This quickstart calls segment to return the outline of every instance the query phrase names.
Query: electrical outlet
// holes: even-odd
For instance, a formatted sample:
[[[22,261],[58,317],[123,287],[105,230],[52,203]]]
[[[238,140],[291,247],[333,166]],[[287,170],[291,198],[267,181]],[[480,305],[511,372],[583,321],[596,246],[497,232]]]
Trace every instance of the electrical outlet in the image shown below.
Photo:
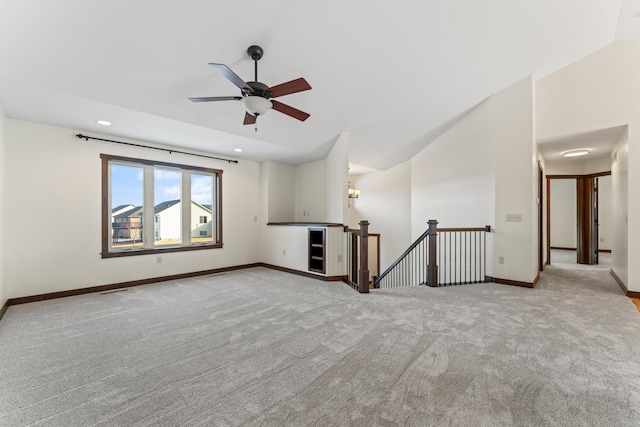
[[[162,257],[161,255],[157,255],[156,258],[156,263],[162,263]]]
[[[286,251],[284,248],[282,251],[282,255],[285,256],[286,255]]]
[[[600,242],[604,242],[605,240],[602,236],[600,239]]]
[[[498,264],[504,264],[504,258],[503,256],[499,256],[498,259]]]
[[[338,257],[338,262],[341,263],[343,259],[343,258],[342,254],[339,254]]]
[[[254,222],[257,222],[258,221],[258,217],[256,216],[254,216]]]

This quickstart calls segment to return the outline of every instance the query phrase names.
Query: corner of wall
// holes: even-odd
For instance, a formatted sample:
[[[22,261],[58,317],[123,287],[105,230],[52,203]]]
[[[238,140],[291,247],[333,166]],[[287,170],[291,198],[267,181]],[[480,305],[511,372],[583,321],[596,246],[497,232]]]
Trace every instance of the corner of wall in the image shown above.
[[[6,201],[6,190],[5,167],[6,159],[5,155],[6,137],[6,133],[5,129],[6,123],[6,117],[2,108],[0,105],[0,309],[1,311],[7,301],[8,297],[6,289],[5,276],[6,269],[4,268],[5,260],[4,254],[5,252],[4,244],[5,240],[4,232]]]
[[[537,236],[537,193],[536,189],[537,171],[536,145],[534,138],[534,94],[532,77],[528,76],[492,96],[494,119],[493,125],[495,168],[495,245],[494,276],[498,278],[529,283],[534,281],[537,274],[538,241]]]
[[[342,132],[336,141],[333,147],[325,159],[325,213],[326,221],[334,223],[347,224],[349,219],[349,215],[347,203],[349,156],[349,132]]]

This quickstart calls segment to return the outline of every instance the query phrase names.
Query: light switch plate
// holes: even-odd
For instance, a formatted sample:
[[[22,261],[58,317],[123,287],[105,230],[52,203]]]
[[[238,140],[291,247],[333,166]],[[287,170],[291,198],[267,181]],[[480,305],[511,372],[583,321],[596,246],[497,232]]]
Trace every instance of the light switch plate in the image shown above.
[[[520,214],[507,214],[506,217],[506,222],[522,222],[522,215]]]

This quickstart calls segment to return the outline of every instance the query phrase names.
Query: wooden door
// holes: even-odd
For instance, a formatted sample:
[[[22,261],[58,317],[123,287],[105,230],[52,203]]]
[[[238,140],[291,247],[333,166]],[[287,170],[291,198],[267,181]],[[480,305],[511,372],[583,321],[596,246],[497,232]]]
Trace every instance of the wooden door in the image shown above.
[[[597,178],[588,176],[577,178],[577,262],[581,264],[598,264],[598,237],[597,192]]]

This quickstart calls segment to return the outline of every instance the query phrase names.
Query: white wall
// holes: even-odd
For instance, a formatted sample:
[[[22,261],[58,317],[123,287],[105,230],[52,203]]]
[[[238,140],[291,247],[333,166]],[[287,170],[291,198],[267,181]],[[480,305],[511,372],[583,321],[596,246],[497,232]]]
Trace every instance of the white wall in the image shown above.
[[[537,275],[538,240],[537,235],[537,155],[533,134],[533,86],[531,78],[525,78],[491,97],[471,112],[418,154],[411,159],[412,211],[412,236],[416,237],[426,229],[425,224],[428,219],[437,219],[442,227],[479,227],[490,224],[493,228],[493,250],[489,255],[488,274],[501,279],[531,283]],[[513,214],[520,215],[522,222],[506,222],[506,216]],[[498,263],[498,256],[505,262]]]
[[[624,284],[628,286],[629,282],[629,251],[628,244],[629,236],[627,211],[628,213],[628,194],[630,185],[629,178],[629,145],[628,130],[627,128],[613,149],[611,170],[612,192],[612,254],[611,263],[612,269]]]
[[[343,132],[338,138],[331,150],[325,159],[325,221],[330,223],[347,224],[349,219],[347,203],[349,158],[349,136],[348,132]]]
[[[355,229],[359,228],[358,223],[362,220],[369,220],[369,233],[380,233],[380,271],[382,272],[404,252],[412,244],[411,233],[411,161],[406,161],[386,171],[350,176],[351,186],[361,191],[359,199],[351,199],[349,226]]]
[[[6,228],[4,241],[8,249],[5,253],[7,296],[11,298],[197,271],[259,262],[257,238],[259,229],[254,217],[259,216],[259,163],[242,160],[236,165],[213,160],[114,144],[80,140],[74,137],[78,131],[9,119],[6,124],[6,174],[8,181],[5,215],[6,224],[15,225]],[[101,259],[101,166],[100,153],[171,162],[188,165],[223,169],[223,231],[224,247],[220,249],[169,253],[163,254],[163,263],[156,263],[156,256],[148,255]],[[23,227],[18,224],[44,224],[40,227]],[[72,232],[65,224],[71,224]]]
[[[353,186],[361,190],[360,198],[354,201],[350,221],[352,226],[362,218],[370,220],[372,231],[384,224],[381,240],[382,251],[386,253],[381,265],[381,271],[426,230],[428,219],[437,219],[440,227],[481,227],[490,224],[494,231],[489,237],[487,274],[501,279],[531,283],[537,275],[538,251],[537,180],[538,168],[533,126],[533,84],[531,78],[525,78],[485,101],[413,157],[407,165],[400,165],[388,171],[373,173],[351,178]],[[385,250],[387,234],[393,234],[393,227],[400,231],[398,242],[392,246],[391,254]],[[506,222],[506,214],[520,214],[523,221],[516,223]],[[410,231],[399,224],[407,220],[407,206],[410,211]],[[498,252],[504,259],[504,264],[495,264]],[[407,200],[406,189],[410,187],[410,195]],[[390,199],[392,190],[399,192]]]
[[[264,167],[266,171],[265,177],[267,181],[266,183],[267,217],[267,222],[292,222],[295,218],[295,166],[277,162],[269,161],[263,163],[262,167]]]
[[[5,139],[6,117],[1,106],[0,107],[0,308],[4,306],[8,298],[8,293],[6,289],[6,264],[4,255],[5,253],[5,221],[7,208],[6,197],[6,183],[5,166],[6,162],[5,153]]]
[[[613,209],[612,181],[611,176],[603,176],[598,178],[598,211],[599,233],[599,250],[611,250],[612,246],[613,220],[612,221]]]
[[[550,239],[551,247],[577,249],[577,208],[576,179],[550,179]]]
[[[495,157],[495,250],[494,275],[498,278],[531,283],[538,274],[538,244],[537,180],[538,170],[536,145],[534,141],[533,117],[533,83],[530,77],[522,80],[498,93],[491,98],[493,105],[494,153]],[[507,222],[507,215],[521,215],[521,222]],[[502,265],[498,262],[501,258],[505,260]]]
[[[433,219],[440,221],[438,227],[480,227],[494,224],[495,190],[494,173],[495,165],[493,145],[492,113],[493,105],[492,99],[481,104],[411,159],[411,232],[412,240],[420,236],[427,228],[427,221]]]
[[[546,138],[608,128],[628,124],[628,168],[623,172],[620,167],[612,167],[612,176],[614,191],[614,205],[626,207],[627,211],[614,210],[614,224],[612,258],[612,269],[623,280],[630,291],[640,292],[640,264],[632,261],[640,258],[640,131],[640,99],[636,94],[640,93],[640,41],[626,41],[613,44],[576,63],[541,80],[537,86],[538,138]],[[615,224],[622,225],[627,220],[627,250],[621,250],[615,240],[621,238],[622,227],[616,231]],[[627,180],[628,188],[626,194],[615,191],[625,186],[615,174],[628,172]],[[628,267],[628,277],[624,272]]]
[[[592,160],[585,160],[585,174],[592,174],[611,171],[611,162],[610,155],[606,157]]]
[[[267,264],[283,267],[300,271],[308,271],[308,227],[302,226],[289,226],[271,225],[266,227],[261,261]]]
[[[603,172],[607,172],[611,170],[611,161],[609,157],[597,159],[588,161],[577,158],[568,159],[560,161],[554,161],[546,160],[547,169],[545,171],[547,175],[580,175],[593,174]]]
[[[325,159],[298,165],[293,165],[270,161],[262,163],[260,167],[260,178],[262,182],[262,207],[267,215],[267,222],[316,222],[345,224],[348,219],[346,200],[348,181],[348,133],[342,133]]]
[[[311,162],[302,164],[295,166],[295,221],[300,222],[325,222],[325,160]]]

